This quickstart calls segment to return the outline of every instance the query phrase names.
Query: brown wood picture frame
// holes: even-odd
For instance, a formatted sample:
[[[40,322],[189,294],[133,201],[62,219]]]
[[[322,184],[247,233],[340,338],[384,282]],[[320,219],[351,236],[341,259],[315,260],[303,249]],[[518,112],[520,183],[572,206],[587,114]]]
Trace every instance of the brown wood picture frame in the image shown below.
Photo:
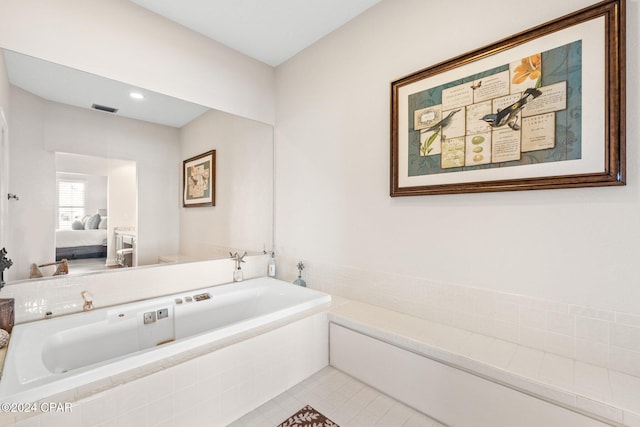
[[[192,207],[215,206],[216,170],[216,150],[212,150],[205,153],[195,156],[183,161],[183,207]]]
[[[391,83],[390,196],[406,196],[625,185],[625,0],[607,0],[409,75]]]

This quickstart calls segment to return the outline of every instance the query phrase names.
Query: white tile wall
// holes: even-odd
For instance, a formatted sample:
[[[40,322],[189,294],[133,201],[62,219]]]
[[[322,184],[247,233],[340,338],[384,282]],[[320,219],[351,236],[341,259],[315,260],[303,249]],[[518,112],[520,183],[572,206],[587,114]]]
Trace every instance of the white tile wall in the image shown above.
[[[382,272],[365,271],[353,268],[305,261],[303,276],[309,286],[329,293],[445,324],[530,347],[530,348],[640,376],[640,313],[627,313],[548,300],[475,288],[449,283],[440,283],[421,278]],[[299,260],[278,258],[278,278],[292,282],[297,275],[295,266]]]

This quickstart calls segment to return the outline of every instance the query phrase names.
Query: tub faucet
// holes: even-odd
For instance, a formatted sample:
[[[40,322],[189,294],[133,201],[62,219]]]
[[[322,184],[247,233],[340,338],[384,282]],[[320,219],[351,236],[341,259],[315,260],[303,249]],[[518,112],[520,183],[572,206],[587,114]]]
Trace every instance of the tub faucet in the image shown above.
[[[87,291],[83,291],[81,294],[84,301],[83,310],[84,311],[89,311],[94,309],[93,301],[93,297],[91,293]]]

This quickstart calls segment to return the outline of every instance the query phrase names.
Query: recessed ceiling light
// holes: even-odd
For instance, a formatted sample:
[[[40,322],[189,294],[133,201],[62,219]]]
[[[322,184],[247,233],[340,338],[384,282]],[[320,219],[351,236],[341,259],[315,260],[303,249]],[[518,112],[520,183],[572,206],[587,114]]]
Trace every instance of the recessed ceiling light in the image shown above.
[[[131,98],[140,100],[143,99],[144,99],[144,95],[142,93],[136,92],[130,92],[130,94],[129,94]]]

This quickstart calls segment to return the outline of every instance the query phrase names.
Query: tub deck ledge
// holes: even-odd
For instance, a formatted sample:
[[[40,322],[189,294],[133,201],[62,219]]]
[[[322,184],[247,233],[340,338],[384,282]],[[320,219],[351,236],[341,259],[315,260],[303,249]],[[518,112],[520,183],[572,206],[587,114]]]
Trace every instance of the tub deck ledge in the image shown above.
[[[602,367],[526,347],[521,345],[393,311],[340,297],[334,295],[328,321],[403,349],[549,402],[618,426],[640,426],[640,378]]]

